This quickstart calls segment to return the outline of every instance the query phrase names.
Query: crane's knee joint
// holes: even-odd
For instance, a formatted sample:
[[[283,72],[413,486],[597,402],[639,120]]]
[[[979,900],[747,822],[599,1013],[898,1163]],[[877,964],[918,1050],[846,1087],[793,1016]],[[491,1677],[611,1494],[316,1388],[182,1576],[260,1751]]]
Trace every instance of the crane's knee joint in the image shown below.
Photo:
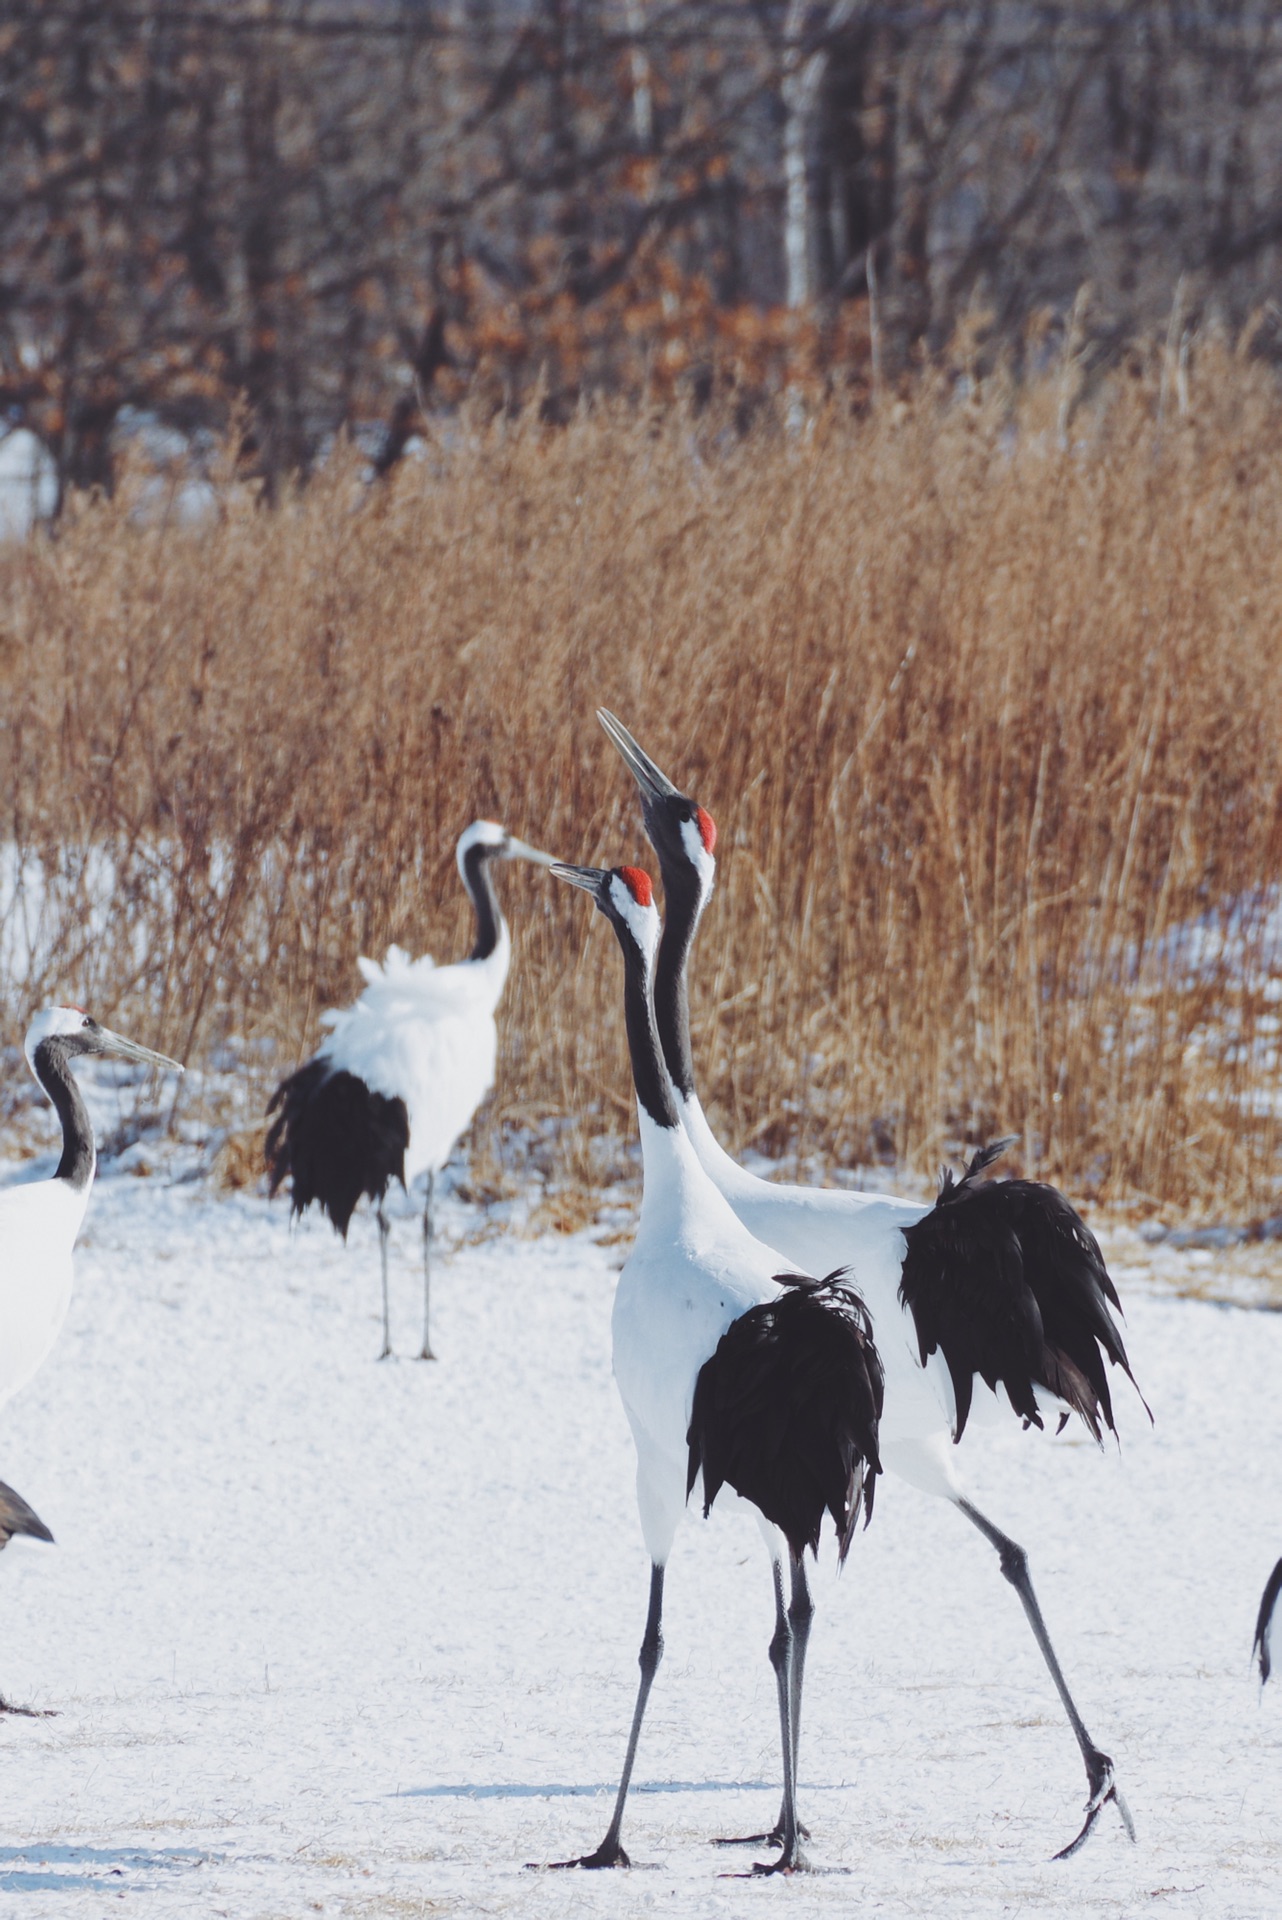
[[[643,1675],[648,1679],[652,1679],[662,1659],[664,1648],[663,1636],[660,1632],[653,1635],[647,1635],[642,1644],[639,1656],[639,1665]]]
[[[1023,1588],[1028,1584],[1029,1574],[1029,1564],[1026,1550],[1015,1542],[1007,1541],[1000,1550],[999,1563],[1001,1572],[1007,1581],[1018,1588]]]
[[[780,1622],[769,1644],[769,1657],[776,1674],[785,1669],[793,1642],[793,1634],[787,1620],[785,1619]]]
[[[788,1619],[794,1634],[803,1635],[808,1633],[815,1610],[813,1599],[807,1587],[793,1597],[788,1609]]]

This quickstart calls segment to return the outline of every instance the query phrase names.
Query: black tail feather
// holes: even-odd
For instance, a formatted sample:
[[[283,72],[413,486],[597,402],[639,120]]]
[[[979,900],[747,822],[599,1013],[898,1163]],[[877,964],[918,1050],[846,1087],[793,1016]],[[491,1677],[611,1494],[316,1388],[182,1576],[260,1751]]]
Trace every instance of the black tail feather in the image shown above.
[[[1272,1670],[1271,1639],[1273,1615],[1279,1596],[1282,1592],[1282,1558],[1275,1566],[1266,1585],[1258,1611],[1253,1646],[1253,1656],[1257,1658],[1262,1686],[1268,1682]]]
[[[881,1471],[877,1434],[885,1385],[868,1315],[858,1294],[835,1274],[822,1283],[803,1276],[780,1275],[787,1292],[744,1313],[731,1325],[698,1376],[690,1425],[687,1494],[702,1471],[705,1515],[726,1482],[784,1532],[795,1557],[807,1546],[817,1553],[824,1512],[830,1512],[838,1533],[840,1557],[844,1561],[861,1514],[871,1519],[876,1475]]]
[[[404,1162],[409,1140],[408,1112],[404,1100],[380,1095],[352,1073],[334,1068],[322,1055],[307,1062],[279,1085],[266,1111],[276,1116],[268,1132],[264,1150],[271,1196],[289,1179],[293,1213],[299,1215],[314,1201],[319,1204],[345,1239],[352,1214],[362,1195],[380,1201],[394,1178],[404,1185]]]
[[[904,1233],[908,1246],[899,1295],[913,1313],[922,1361],[941,1349],[953,1382],[956,1402],[954,1438],[959,1441],[968,1420],[976,1375],[992,1389],[1004,1384],[1014,1410],[1029,1424],[1043,1426],[1035,1388],[1046,1388],[1079,1414],[1098,1441],[1104,1428],[1116,1432],[1105,1361],[1122,1368],[1138,1391],[1112,1309],[1121,1307],[1096,1239],[1064,1196],[1048,1185],[1021,1180],[981,1183],[978,1177],[1010,1143],[1009,1138],[976,1152],[960,1182],[946,1174],[934,1209]]]
[[[4,1548],[15,1535],[23,1534],[53,1544],[54,1537],[49,1529],[19,1493],[0,1481],[0,1551]]]

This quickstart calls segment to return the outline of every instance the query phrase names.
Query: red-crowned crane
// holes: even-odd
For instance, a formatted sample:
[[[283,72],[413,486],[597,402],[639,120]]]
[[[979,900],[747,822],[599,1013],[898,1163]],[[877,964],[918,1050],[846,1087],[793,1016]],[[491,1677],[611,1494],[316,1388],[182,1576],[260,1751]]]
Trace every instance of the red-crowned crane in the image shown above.
[[[462,833],[456,848],[457,869],[475,910],[475,939],[467,960],[440,967],[427,955],[413,961],[397,947],[390,948],[383,966],[363,957],[357,963],[367,987],[353,1006],[321,1016],[330,1034],[314,1056],[280,1084],[267,1107],[272,1120],[264,1148],[272,1197],[288,1178],[294,1216],[316,1201],[345,1241],[353,1210],[363,1195],[375,1203],[380,1240],[383,1323],[382,1360],[391,1354],[388,1291],[388,1223],[383,1202],[393,1178],[406,1189],[421,1175],[427,1176],[422,1228],[424,1307],[421,1359],[434,1359],[430,1341],[430,1293],[434,1179],[494,1082],[497,1051],[495,1012],[508,975],[512,943],[493,888],[492,862],[519,859],[548,867],[553,860],[490,821],[477,820]]]
[[[0,1189],[0,1405],[9,1399],[33,1377],[55,1344],[68,1312],[73,1282],[73,1248],[85,1214],[96,1169],[96,1148],[92,1126],[72,1071],[74,1059],[99,1056],[182,1071],[180,1064],[106,1029],[79,1008],[51,1006],[33,1016],[23,1044],[29,1068],[57,1111],[62,1130],[62,1153],[53,1178]],[[21,1497],[0,1482],[0,1548],[17,1532],[51,1542],[51,1532]],[[0,1710],[28,1711],[10,1708],[0,1699]]]
[[[686,973],[689,951],[714,881],[716,828],[710,815],[666,778],[612,713],[598,716],[639,787],[647,832],[661,864],[666,914],[653,987],[658,1029],[681,1120],[702,1168],[748,1230],[791,1262],[818,1272],[848,1266],[868,1306],[887,1381],[879,1441],[884,1468],[954,1505],[998,1551],[1000,1570],[1016,1591],[1079,1745],[1089,1783],[1084,1825],[1056,1858],[1068,1857],[1082,1845],[1110,1800],[1134,1840],[1133,1820],[1115,1781],[1113,1762],[1090,1738],[1059,1667],[1032,1584],[1026,1552],[968,1500],[954,1460],[976,1398],[992,1407],[1000,1396],[1027,1427],[1076,1412],[1099,1442],[1103,1425],[1116,1432],[1104,1359],[1132,1374],[1111,1308],[1120,1304],[1095,1238],[1063,1195],[1049,1185],[1021,1180],[984,1183],[978,1177],[1009,1141],[977,1152],[959,1183],[948,1173],[932,1207],[886,1196],[777,1184],[754,1177],[732,1160],[716,1140],[696,1095],[690,1040]]]
[[[651,978],[659,926],[648,875],[636,868],[597,869],[556,864],[553,873],[588,892],[615,930],[624,958],[624,1011],[643,1153],[644,1191],[635,1242],[618,1281],[612,1323],[614,1373],[637,1448],[637,1503],[651,1566],[649,1609],[639,1659],[641,1678],[617,1797],[607,1834],[594,1853],[557,1865],[599,1868],[627,1866],[620,1830],[646,1704],[662,1651],[661,1618],[665,1566],[690,1492],[700,1478],[705,1515],[725,1486],[754,1508],[771,1554],[776,1620],[769,1656],[776,1675],[784,1785],[779,1858],[755,1872],[791,1871],[803,1866],[796,1806],[796,1771],[805,1652],[813,1607],[804,1568],[804,1549],[817,1550],[825,1510],[833,1516],[843,1561],[861,1512],[872,1513],[882,1375],[862,1302],[838,1274],[823,1282],[780,1273],[776,1254],[749,1234],[703,1171],[679,1121],[655,1026]],[[790,1599],[784,1602],[784,1558],[790,1569]]]

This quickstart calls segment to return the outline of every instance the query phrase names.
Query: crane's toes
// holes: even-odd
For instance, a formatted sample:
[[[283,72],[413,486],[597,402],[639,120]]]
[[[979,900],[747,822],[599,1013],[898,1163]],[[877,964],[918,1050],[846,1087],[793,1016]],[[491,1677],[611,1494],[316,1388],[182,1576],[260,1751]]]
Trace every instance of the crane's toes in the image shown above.
[[[715,1846],[729,1847],[734,1846],[755,1846],[764,1845],[774,1847],[782,1847],[784,1837],[782,1825],[778,1823],[772,1830],[741,1836],[715,1836],[710,1843]],[[800,1840],[810,1840],[810,1831],[803,1823],[798,1823],[797,1835]]]
[[[1095,1749],[1087,1762],[1090,1795],[1086,1804],[1086,1815],[1082,1828],[1071,1843],[1052,1856],[1056,1860],[1069,1858],[1081,1848],[1094,1829],[1105,1806],[1111,1802],[1115,1804],[1129,1839],[1134,1842],[1136,1838],[1134,1823],[1128,1807],[1116,1784],[1112,1759]]]
[[[0,1714],[5,1714],[23,1717],[58,1717],[58,1710],[52,1709],[41,1709],[11,1703],[0,1695]]]
[[[1111,1796],[1122,1820],[1123,1825],[1128,1837],[1132,1843],[1136,1843],[1136,1832],[1133,1820],[1129,1808],[1120,1791],[1115,1787]]]
[[[592,1854],[567,1860],[550,1863],[550,1870],[630,1868],[631,1864],[629,1857],[619,1842],[607,1842],[602,1843]]]
[[[788,1875],[809,1871],[809,1863],[801,1851],[799,1844],[795,1843],[791,1848],[785,1848],[778,1859],[767,1862],[755,1862],[746,1873],[721,1876],[749,1879],[777,1875]]]

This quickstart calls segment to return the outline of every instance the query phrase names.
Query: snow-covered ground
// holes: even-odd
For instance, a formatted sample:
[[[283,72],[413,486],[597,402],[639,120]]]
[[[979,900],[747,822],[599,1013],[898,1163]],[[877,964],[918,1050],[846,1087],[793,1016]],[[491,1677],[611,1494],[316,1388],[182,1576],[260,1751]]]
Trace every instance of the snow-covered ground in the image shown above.
[[[51,1362],[0,1422],[0,1470],[53,1526],[57,1547],[17,1541],[0,1564],[0,1687],[58,1717],[0,1720],[0,1912],[37,1916],[501,1915],[1002,1914],[1254,1916],[1277,1910],[1282,1859],[1282,1690],[1259,1701],[1248,1663],[1254,1604],[1282,1541],[1282,1316],[1174,1296],[1144,1262],[1178,1256],[1125,1238],[1117,1254],[1133,1360],[1158,1422],[1118,1383],[1124,1447],[1099,1453],[1077,1430],[1052,1441],[1005,1427],[968,1437],[976,1499],[1029,1548],[1047,1617],[1090,1729],[1114,1756],[1140,1832],[1131,1848],[1113,1812],[1078,1858],[1048,1863],[1079,1821],[1085,1778],[1047,1677],[992,1553],[959,1517],[889,1479],[840,1579],[827,1553],[818,1573],[801,1776],[816,1874],[784,1884],[718,1877],[739,1863],[707,1842],[774,1817],[778,1783],[768,1570],[755,1529],[735,1518],[688,1522],[670,1569],[666,1642],[625,1834],[636,1872],[566,1876],[526,1869],[593,1846],[605,1828],[632,1704],[647,1571],[633,1506],[631,1447],[609,1373],[609,1311],[619,1247],[580,1238],[468,1237],[477,1216],[451,1201],[436,1292],[439,1364],[377,1363],[377,1243],[361,1218],[346,1252],[321,1222],[290,1232],[284,1205],[119,1174],[99,1181],[80,1252],[71,1321]],[[396,1229],[396,1335],[407,1353],[417,1334],[416,1237],[408,1210]]]

